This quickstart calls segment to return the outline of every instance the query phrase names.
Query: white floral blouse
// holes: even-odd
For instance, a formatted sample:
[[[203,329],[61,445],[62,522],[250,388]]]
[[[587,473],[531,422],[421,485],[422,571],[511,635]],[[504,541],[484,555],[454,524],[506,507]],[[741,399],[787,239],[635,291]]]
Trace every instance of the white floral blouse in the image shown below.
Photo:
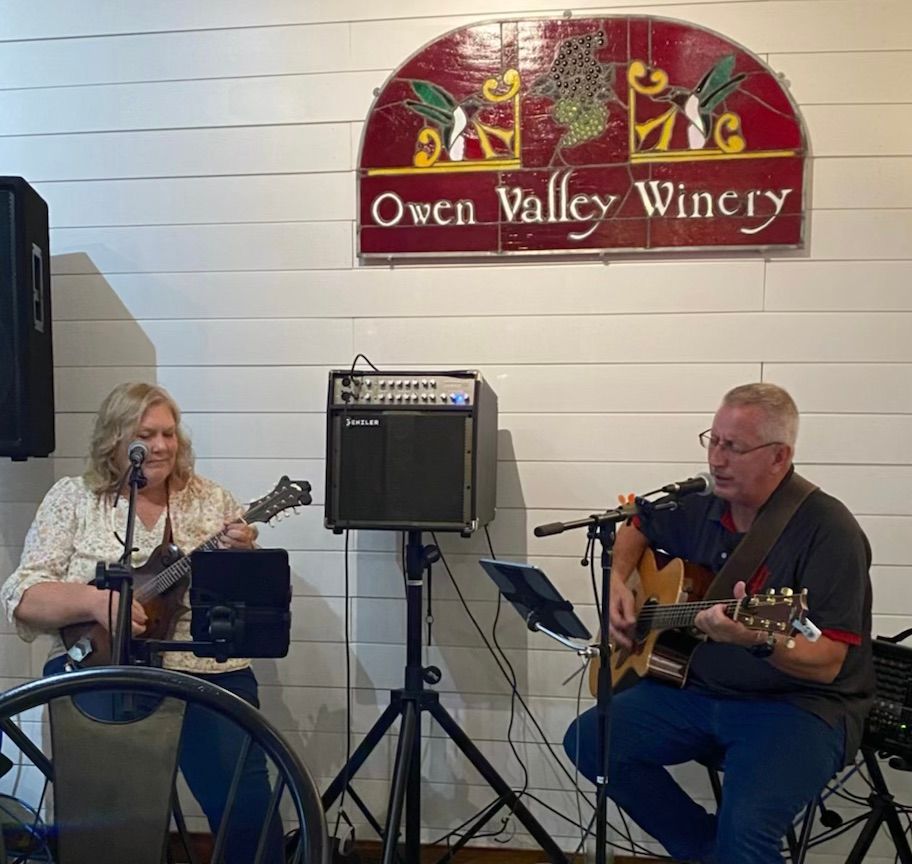
[[[24,641],[32,641],[42,632],[20,621],[13,615],[25,590],[37,583],[51,581],[87,583],[94,578],[97,562],[118,562],[124,550],[114,532],[124,535],[128,505],[122,496],[114,509],[110,498],[92,493],[81,477],[67,477],[56,482],[46,495],[26,536],[20,564],[0,588],[0,604]],[[181,491],[171,492],[169,504],[174,543],[187,554],[219,531],[225,521],[237,518],[243,510],[231,494],[212,481],[197,475]],[[199,658],[188,652],[165,652],[162,663],[168,668],[203,674],[231,671],[249,665],[249,660],[236,658],[221,663],[209,658]],[[163,540],[167,514],[166,509],[152,528],[146,528],[138,518],[135,523],[133,565],[141,567]],[[174,639],[190,640],[190,615],[188,611],[178,616]],[[64,647],[58,633],[53,630],[54,643],[49,657],[62,655]]]

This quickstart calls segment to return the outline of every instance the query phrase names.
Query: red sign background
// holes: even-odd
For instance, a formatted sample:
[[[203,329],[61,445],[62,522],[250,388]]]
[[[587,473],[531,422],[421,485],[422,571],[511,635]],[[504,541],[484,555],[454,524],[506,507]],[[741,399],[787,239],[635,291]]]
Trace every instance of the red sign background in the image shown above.
[[[359,163],[359,255],[378,257],[631,251],[717,247],[763,249],[803,245],[806,140],[800,116],[775,74],[752,53],[717,34],[686,23],[644,16],[488,22],[454,31],[423,48],[394,73],[374,102],[364,130]]]

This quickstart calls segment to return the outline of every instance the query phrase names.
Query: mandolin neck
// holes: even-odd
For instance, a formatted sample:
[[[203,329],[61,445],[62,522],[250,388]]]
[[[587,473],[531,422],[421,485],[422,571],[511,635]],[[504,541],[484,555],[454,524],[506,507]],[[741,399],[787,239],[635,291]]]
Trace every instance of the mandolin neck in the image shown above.
[[[136,589],[135,596],[141,603],[163,594],[191,573],[191,559],[189,555],[180,558],[157,574],[146,583]],[[218,532],[192,551],[209,551],[217,548],[223,532]]]

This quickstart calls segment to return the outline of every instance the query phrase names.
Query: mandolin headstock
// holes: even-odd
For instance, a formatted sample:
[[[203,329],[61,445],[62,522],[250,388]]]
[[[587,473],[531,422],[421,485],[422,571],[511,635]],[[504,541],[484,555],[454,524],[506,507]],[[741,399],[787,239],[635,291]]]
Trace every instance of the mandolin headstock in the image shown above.
[[[272,491],[266,495],[250,503],[247,510],[242,518],[246,523],[259,522],[266,523],[285,510],[299,506],[309,505],[312,501],[310,493],[311,487],[309,482],[301,480],[291,480],[286,476],[282,476]]]

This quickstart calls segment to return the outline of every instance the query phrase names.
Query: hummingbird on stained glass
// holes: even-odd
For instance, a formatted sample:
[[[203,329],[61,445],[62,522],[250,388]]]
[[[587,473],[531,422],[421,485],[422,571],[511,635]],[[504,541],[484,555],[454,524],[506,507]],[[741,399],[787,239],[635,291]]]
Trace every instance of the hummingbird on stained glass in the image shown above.
[[[428,81],[415,80],[410,83],[413,91],[421,101],[406,100],[406,106],[432,123],[440,130],[443,144],[452,161],[463,161],[465,147],[465,134],[470,119],[476,112],[481,103],[472,96],[460,103],[445,89]]]
[[[711,131],[713,111],[722,101],[735,92],[746,77],[746,73],[732,74],[735,63],[735,54],[729,54],[718,60],[704,76],[693,90],[681,87],[672,87],[661,95],[654,97],[658,100],[673,102],[688,120],[687,133],[689,149],[702,149]]]

